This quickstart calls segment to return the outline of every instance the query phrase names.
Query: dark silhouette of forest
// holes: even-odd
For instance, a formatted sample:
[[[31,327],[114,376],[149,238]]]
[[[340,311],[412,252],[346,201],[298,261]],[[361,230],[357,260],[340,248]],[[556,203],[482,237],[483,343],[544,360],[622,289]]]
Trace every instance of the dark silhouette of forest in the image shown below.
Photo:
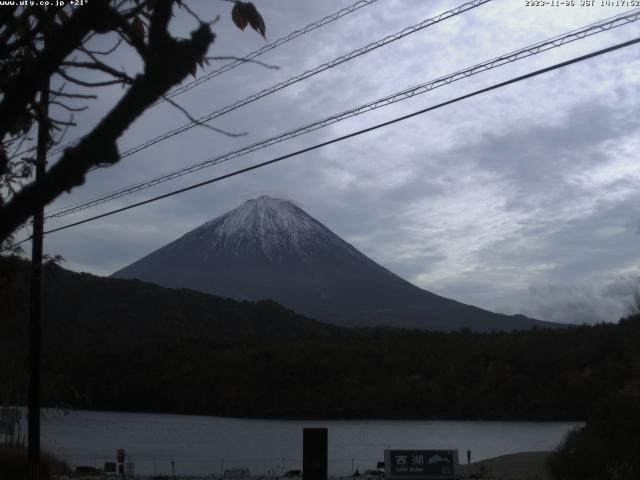
[[[640,477],[640,379],[637,377],[621,388],[615,389],[607,393],[597,402],[585,426],[569,433],[562,444],[549,458],[548,469],[556,478],[571,480],[634,480]]]
[[[618,323],[560,329],[536,329],[514,332],[474,333],[468,330],[450,333],[375,328],[351,330],[322,324],[295,314],[272,302],[237,302],[186,290],[171,290],[136,281],[111,279],[74,273],[52,265],[45,275],[44,359],[45,405],[95,409],[253,417],[583,420],[588,418],[607,397],[640,377],[640,316],[632,316]],[[12,385],[13,392],[26,392],[27,323],[26,318],[27,271],[24,262],[2,257],[0,289],[0,385]]]

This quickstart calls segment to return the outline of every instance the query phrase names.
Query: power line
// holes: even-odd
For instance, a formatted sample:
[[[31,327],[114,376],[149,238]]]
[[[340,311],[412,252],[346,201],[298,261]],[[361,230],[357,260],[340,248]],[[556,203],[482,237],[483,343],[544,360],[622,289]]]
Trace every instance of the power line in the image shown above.
[[[546,73],[617,50],[640,43],[640,36],[638,38],[603,49],[553,65],[490,86],[455,98],[379,124],[308,147],[244,168],[164,194],[139,202],[75,222],[44,232],[48,234],[67,229],[118,213],[151,203],[207,185],[279,162],[283,160],[361,135],[423,114],[512,84]],[[10,246],[13,247],[31,239],[27,238]]]
[[[136,192],[194,172],[250,153],[319,129],[346,119],[422,94],[451,83],[494,68],[523,59],[586,37],[639,20],[640,16],[640,8],[634,11],[613,17],[532,45],[484,62],[376,100],[273,137],[266,139],[219,156],[212,157],[206,160],[182,169],[147,180],[65,208],[48,215],[47,219],[65,216]]]
[[[375,50],[417,32],[489,2],[493,0],[473,0],[469,2],[435,16],[364,46],[300,74],[262,90],[232,104],[226,106],[199,118],[196,122],[190,122],[151,139],[119,154],[121,159],[130,156],[155,144],[219,117],[237,109],[304,80]],[[101,167],[95,167],[90,170],[94,170]]]
[[[168,93],[149,107],[150,108],[162,103],[168,99],[189,91],[197,86],[258,57],[296,38],[335,21],[364,7],[373,4],[379,0],[359,0],[353,4],[329,15],[315,22],[311,23],[299,30],[295,30],[287,35],[248,54],[242,58],[236,59],[190,82],[183,86],[178,87]],[[63,150],[80,142],[82,136],[54,149],[49,153],[52,155],[62,152]]]
[[[340,64],[367,53],[380,47],[452,17],[477,7],[492,0],[474,0],[447,11],[390,35],[328,62],[306,71],[285,81],[263,90],[233,104],[224,107],[198,119],[194,122],[190,122],[127,150],[120,154],[121,159],[134,154],[159,142],[179,134],[196,126],[200,125],[259,99],[276,92]],[[101,167],[93,167],[88,171],[93,171]]]
[[[332,22],[361,8],[376,2],[377,0],[361,0],[355,3],[303,28],[303,29],[292,32],[286,36],[278,39],[270,44],[264,46],[258,50],[250,53],[241,59],[237,59],[183,86],[177,88],[166,94],[164,98],[172,98],[185,92],[201,84],[206,82],[219,75],[253,59],[298,37]],[[153,105],[163,102],[165,99],[160,99]]]

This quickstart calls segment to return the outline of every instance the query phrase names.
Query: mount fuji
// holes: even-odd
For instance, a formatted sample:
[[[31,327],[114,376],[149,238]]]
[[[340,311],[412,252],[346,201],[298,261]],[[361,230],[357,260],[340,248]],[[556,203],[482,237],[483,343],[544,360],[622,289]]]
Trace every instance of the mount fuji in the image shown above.
[[[495,313],[439,296],[413,285],[371,260],[293,203],[277,198],[262,196],[247,201],[235,209],[208,222],[113,274],[115,278],[139,279],[172,288],[186,288],[240,300],[272,299],[297,312],[322,321],[344,326],[383,326],[437,330],[455,330],[465,327],[478,331],[527,329],[536,326],[557,326],[520,315],[509,316]]]

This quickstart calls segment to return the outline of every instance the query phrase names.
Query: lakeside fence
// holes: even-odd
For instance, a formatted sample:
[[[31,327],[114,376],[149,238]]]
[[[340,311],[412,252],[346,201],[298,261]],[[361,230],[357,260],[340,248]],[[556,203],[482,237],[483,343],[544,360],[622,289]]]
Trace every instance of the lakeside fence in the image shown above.
[[[127,452],[126,462],[135,463],[135,475],[173,475],[175,469],[176,476],[204,476],[222,478],[226,470],[243,469],[248,469],[252,477],[274,478],[281,476],[286,472],[291,470],[302,469],[302,457],[297,458],[284,456],[275,458],[213,458],[202,455],[188,455],[181,453],[175,455],[167,454],[160,454],[156,455]],[[55,450],[51,452],[68,463],[73,468],[80,466],[86,466],[103,469],[105,462],[116,462],[115,451],[101,451],[93,453],[74,453],[67,450]],[[328,469],[332,476],[350,476],[357,470],[361,473],[368,469],[375,468],[377,463],[383,458],[329,458]]]

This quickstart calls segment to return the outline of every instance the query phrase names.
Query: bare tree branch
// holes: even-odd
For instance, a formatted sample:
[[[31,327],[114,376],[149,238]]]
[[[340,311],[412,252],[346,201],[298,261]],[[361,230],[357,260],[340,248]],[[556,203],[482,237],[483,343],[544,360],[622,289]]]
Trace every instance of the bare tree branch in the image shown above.
[[[0,145],[0,245],[5,245],[15,229],[24,224],[37,208],[47,204],[64,192],[84,183],[87,173],[97,167],[112,165],[120,160],[116,141],[141,114],[208,59],[204,57],[215,38],[210,26],[220,18],[204,23],[194,11],[179,0],[92,0],[80,8],[63,10],[51,7],[42,10],[43,15],[25,7],[1,9],[0,14],[0,39],[6,39],[0,45],[0,141],[10,134],[10,139]],[[43,81],[55,74],[66,81],[50,94],[50,103],[68,112],[69,120],[63,120],[47,115],[44,120],[50,133],[56,131],[57,141],[50,135],[49,144],[59,143],[71,126],[75,125],[73,113],[87,109],[87,105],[76,106],[72,100],[93,100],[97,95],[66,91],[67,84],[90,88],[121,84],[128,87],[115,105],[93,129],[79,140],[65,145],[61,155],[42,177],[25,185],[33,166],[33,139],[30,134],[37,118],[45,114],[36,100]],[[139,55],[144,65],[141,73],[131,77],[123,68],[118,69],[104,62],[105,58],[124,43],[131,46]],[[199,27],[186,39],[176,39],[170,34],[169,25],[176,4],[198,21]],[[248,133],[233,133],[199,122],[184,108],[171,99],[164,98],[192,122],[226,136],[239,137]],[[92,36],[114,33],[119,38],[105,50],[86,47]],[[237,57],[208,57],[212,60],[237,60]],[[271,69],[280,68],[254,60],[249,61]],[[87,77],[80,73],[100,72]],[[14,156],[8,156],[6,150],[13,150]],[[76,51],[77,57],[69,58]]]
[[[40,182],[33,182],[23,187],[4,207],[0,208],[0,241],[7,237],[33,213],[33,209],[39,204],[47,204],[61,194],[84,182],[87,171],[93,167],[116,163],[119,159],[116,141],[125,130],[153,103],[169,89],[183,80],[204,57],[215,36],[207,24],[201,24],[199,28],[191,34],[190,39],[180,40],[173,39],[166,30],[171,14],[172,0],[156,0],[154,13],[150,30],[149,44],[153,53],[146,61],[144,72],[136,77],[132,85],[109,113],[101,120],[99,124],[76,145],[65,150],[58,162],[50,168]],[[5,106],[0,103],[0,112],[8,110],[12,105]],[[82,37],[75,37],[79,44]],[[88,9],[75,10],[81,12]]]
[[[31,68],[25,68],[19,71],[12,88],[7,89],[0,103],[0,139],[6,135],[15,119],[24,111],[27,104],[35,97],[43,79],[51,75],[68,55],[82,43],[82,39],[94,28],[104,28],[104,23],[114,16],[118,16],[108,5],[108,0],[94,0],[81,8],[76,9],[68,21],[63,24],[43,49]]]
[[[84,99],[97,99],[97,95],[87,94],[72,94],[64,92],[55,92],[54,97],[54,98],[59,97],[67,98]]]
[[[118,37],[113,47],[103,51],[89,49],[83,46],[80,50],[86,53],[89,53],[93,55],[106,56],[110,55],[112,53],[121,45],[123,41],[123,37]]]
[[[56,125],[67,126],[77,126],[77,124],[73,122],[73,120],[72,119],[68,121],[58,120],[51,117],[49,118],[50,124],[50,128],[52,128],[56,130],[62,130]]]
[[[49,104],[53,105],[57,105],[63,108],[68,111],[73,112],[78,112],[83,111],[88,109],[88,106],[78,107],[71,107],[61,102],[54,100],[50,100]]]
[[[105,81],[97,82],[91,82],[78,79],[65,72],[61,70],[54,72],[70,82],[75,84],[81,86],[89,88],[101,87],[115,85],[120,85],[133,82],[122,79],[117,79]]]
[[[215,132],[231,137],[238,137],[245,136],[249,133],[245,132],[239,133],[233,133],[225,131],[202,122],[190,115],[188,111],[171,99],[162,94],[162,98],[167,101],[173,106],[179,110],[187,117],[189,121],[195,124],[209,129]]]
[[[92,62],[65,61],[60,65],[64,66],[94,70],[101,71],[117,78],[121,79],[121,83],[132,83],[134,79],[125,73],[114,68],[96,59]],[[57,74],[69,79],[60,73],[64,70],[58,70]]]

